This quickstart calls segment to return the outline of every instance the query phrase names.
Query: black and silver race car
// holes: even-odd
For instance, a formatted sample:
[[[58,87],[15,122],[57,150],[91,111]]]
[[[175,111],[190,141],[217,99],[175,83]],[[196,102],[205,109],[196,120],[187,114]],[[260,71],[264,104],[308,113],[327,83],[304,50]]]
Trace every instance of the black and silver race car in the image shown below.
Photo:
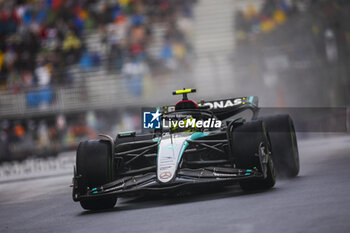
[[[163,126],[159,129],[155,129],[146,134],[138,134],[131,132],[119,133],[115,140],[107,135],[100,135],[100,139],[81,142],[77,150],[73,181],[73,201],[79,201],[83,209],[92,210],[111,208],[115,205],[118,197],[134,193],[151,192],[163,192],[181,189],[188,186],[203,185],[213,183],[228,185],[238,182],[241,188],[245,191],[263,190],[273,187],[275,183],[275,170],[278,175],[289,177],[297,176],[299,172],[299,159],[297,142],[293,122],[289,115],[277,115],[258,118],[258,97],[252,96],[212,101],[202,101],[198,104],[194,101],[188,99],[186,94],[197,91],[194,89],[183,89],[172,94],[183,94],[183,99],[174,106],[166,106],[158,108],[157,112],[162,120],[170,122],[168,127]],[[251,112],[251,121],[240,117],[246,110]],[[217,121],[223,124],[213,126]],[[202,127],[207,122],[207,127]]]

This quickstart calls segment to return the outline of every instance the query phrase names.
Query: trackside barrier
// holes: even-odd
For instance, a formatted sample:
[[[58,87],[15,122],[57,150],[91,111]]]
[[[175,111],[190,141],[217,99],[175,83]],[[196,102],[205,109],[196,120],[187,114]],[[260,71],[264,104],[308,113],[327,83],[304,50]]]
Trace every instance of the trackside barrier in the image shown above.
[[[0,183],[5,182],[30,179],[40,177],[50,176],[65,175],[72,174],[73,170],[73,166],[75,162],[75,152],[65,152],[56,157],[40,158],[30,158],[23,161],[15,161],[2,163],[0,166]]]

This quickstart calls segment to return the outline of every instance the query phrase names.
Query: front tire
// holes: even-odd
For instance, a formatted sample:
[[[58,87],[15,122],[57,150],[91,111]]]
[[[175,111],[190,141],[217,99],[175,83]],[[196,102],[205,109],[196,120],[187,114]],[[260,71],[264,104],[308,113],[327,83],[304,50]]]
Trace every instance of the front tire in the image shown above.
[[[85,194],[89,188],[90,189],[103,185],[113,180],[114,174],[113,167],[112,146],[110,142],[102,140],[88,140],[80,143],[77,150],[76,164],[77,170],[77,174],[81,176],[81,181],[79,185],[79,194]],[[98,210],[112,208],[116,205],[117,198],[113,197],[106,198],[94,199],[89,200],[85,200],[79,201],[83,209],[90,210]]]

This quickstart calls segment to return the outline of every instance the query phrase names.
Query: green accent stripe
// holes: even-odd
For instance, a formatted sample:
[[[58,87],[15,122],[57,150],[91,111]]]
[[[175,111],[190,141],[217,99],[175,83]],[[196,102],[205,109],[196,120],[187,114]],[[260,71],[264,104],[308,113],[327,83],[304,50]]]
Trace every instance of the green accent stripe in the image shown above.
[[[155,138],[151,140],[154,142],[159,142],[160,140],[160,138]]]
[[[252,103],[253,103],[254,96],[250,96],[249,98],[249,102]]]
[[[119,132],[120,135],[129,134],[131,134],[135,132],[136,131],[126,131],[124,132]]]
[[[193,133],[189,138],[191,140],[195,140],[199,138],[204,137],[208,135],[209,135],[209,133],[197,132]],[[180,162],[183,154],[187,147],[188,147],[189,143],[186,141],[182,147],[180,153],[180,155],[178,159],[178,163]]]

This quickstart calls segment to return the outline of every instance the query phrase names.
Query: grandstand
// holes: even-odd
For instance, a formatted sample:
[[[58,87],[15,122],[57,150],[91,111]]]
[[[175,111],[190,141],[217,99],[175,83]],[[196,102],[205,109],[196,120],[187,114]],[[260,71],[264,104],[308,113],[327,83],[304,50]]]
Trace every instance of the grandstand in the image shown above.
[[[93,137],[97,131],[115,134],[117,130],[138,129],[140,121],[139,107],[160,105],[175,101],[170,94],[172,90],[187,87],[196,87],[199,91],[197,98],[217,98],[235,95],[259,95],[263,106],[333,106],[337,103],[344,105],[349,103],[348,55],[350,50],[350,29],[348,17],[343,11],[349,4],[342,1],[309,1],[211,0],[126,0],[106,1],[98,0],[76,1],[54,1],[5,1],[0,4],[0,14],[2,18],[0,25],[0,112],[1,126],[0,159],[11,159],[14,150],[39,151],[44,155],[75,147],[77,142],[85,137]],[[337,23],[335,15],[342,17],[341,24]],[[37,143],[45,136],[51,140]],[[341,9],[338,4],[343,4]]]

